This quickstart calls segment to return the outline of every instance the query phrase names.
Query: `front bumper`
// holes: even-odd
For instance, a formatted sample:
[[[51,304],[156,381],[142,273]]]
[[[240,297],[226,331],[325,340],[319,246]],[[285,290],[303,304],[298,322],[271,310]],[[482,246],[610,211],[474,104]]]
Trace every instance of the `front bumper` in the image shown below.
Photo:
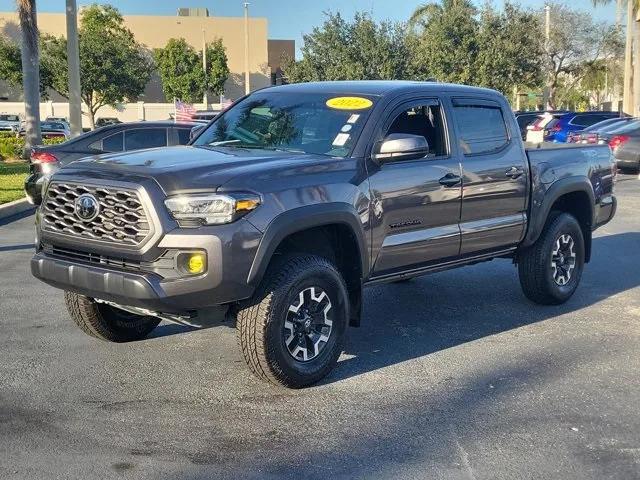
[[[246,220],[240,219],[232,224],[194,229],[176,229],[161,237],[153,251],[162,252],[169,250],[201,250],[207,253],[207,270],[203,275],[174,278],[165,278],[157,273],[140,269],[134,270],[126,266],[121,268],[111,265],[106,265],[99,259],[93,262],[64,258],[39,249],[31,261],[31,271],[35,277],[54,287],[114,303],[142,308],[156,312],[181,314],[246,299],[253,294],[254,287],[246,283],[262,234]],[[48,242],[46,235],[41,238],[42,232],[38,229],[40,244]],[[93,247],[92,259],[103,253]],[[129,253],[129,259],[136,257]]]

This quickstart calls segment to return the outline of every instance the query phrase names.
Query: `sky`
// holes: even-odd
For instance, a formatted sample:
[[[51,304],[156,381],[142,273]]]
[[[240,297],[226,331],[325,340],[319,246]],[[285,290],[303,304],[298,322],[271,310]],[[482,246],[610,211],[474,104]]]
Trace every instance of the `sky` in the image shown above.
[[[313,27],[322,23],[324,11],[337,11],[349,18],[356,11],[366,11],[379,20],[385,19],[403,21],[407,20],[416,7],[428,0],[266,0],[250,0],[249,14],[253,16],[267,17],[269,22],[269,39],[295,39],[298,52],[302,42],[302,35],[311,31]],[[116,7],[124,14],[163,15],[176,15],[177,7],[207,7],[211,16],[243,16],[243,0],[114,0],[106,1],[102,0],[97,3],[107,3]],[[615,0],[608,6],[593,8],[590,0],[573,0],[565,2],[575,8],[580,8],[592,13],[595,19],[614,22],[615,18]],[[64,12],[65,0],[37,0],[38,11],[47,12]],[[541,8],[546,0],[519,0],[520,5],[535,8]],[[0,0],[0,11],[9,11],[15,8],[15,0]],[[79,6],[95,2],[84,0],[77,0]],[[493,0],[495,6],[500,6],[504,0]],[[474,0],[479,5],[483,4],[484,0]]]

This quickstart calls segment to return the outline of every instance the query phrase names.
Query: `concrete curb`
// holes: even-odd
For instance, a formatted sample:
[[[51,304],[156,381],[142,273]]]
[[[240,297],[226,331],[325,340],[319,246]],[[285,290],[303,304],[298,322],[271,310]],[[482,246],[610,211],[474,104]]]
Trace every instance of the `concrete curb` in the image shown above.
[[[36,208],[33,205],[29,203],[26,198],[22,199],[0,205],[0,221],[8,218],[25,212]]]

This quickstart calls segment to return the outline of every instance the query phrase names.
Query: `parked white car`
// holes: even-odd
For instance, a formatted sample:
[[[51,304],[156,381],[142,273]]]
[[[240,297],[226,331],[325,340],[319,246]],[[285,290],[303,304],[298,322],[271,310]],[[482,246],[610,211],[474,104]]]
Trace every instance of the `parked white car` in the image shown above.
[[[20,130],[21,126],[21,120],[19,115],[14,114],[0,113],[0,131],[5,131],[16,133]]]
[[[563,115],[567,112],[557,114],[546,112],[539,115],[537,120],[527,126],[526,142],[533,143],[542,143],[544,140],[544,130],[546,125],[559,116]]]

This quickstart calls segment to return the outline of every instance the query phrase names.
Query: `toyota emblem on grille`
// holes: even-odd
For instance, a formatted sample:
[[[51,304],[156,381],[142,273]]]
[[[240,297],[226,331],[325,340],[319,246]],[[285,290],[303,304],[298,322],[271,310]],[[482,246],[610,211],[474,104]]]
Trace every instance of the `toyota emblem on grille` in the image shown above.
[[[97,200],[93,195],[89,194],[81,194],[75,201],[75,212],[77,217],[81,220],[85,222],[90,222],[98,216],[100,212],[100,206]]]

